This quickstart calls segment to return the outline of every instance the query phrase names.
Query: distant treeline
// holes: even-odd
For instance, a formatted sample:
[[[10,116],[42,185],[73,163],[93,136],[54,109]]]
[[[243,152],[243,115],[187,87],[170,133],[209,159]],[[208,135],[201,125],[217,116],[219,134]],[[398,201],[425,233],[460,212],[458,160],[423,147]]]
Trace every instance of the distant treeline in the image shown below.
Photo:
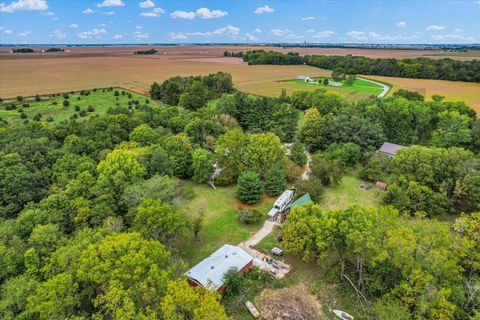
[[[64,50],[65,49],[54,47],[52,47],[47,49],[46,48],[45,52],[63,52]]]
[[[157,54],[158,52],[158,51],[152,48],[152,49],[147,50],[143,50],[135,51],[134,54],[151,55]]]
[[[448,58],[442,59],[417,58],[409,59],[375,59],[364,57],[356,57],[350,55],[344,56],[334,56],[308,55],[301,57],[296,53],[290,52],[286,54],[270,51],[257,50],[253,51],[249,51],[243,54],[243,60],[247,62],[251,65],[266,64],[282,65],[301,64],[305,64],[329,70],[337,70],[347,74],[357,74],[390,76],[412,78],[475,82],[480,82],[480,60],[464,61],[453,60]]]
[[[31,48],[15,48],[11,50],[13,51],[11,52],[16,53],[31,53],[35,51]]]
[[[224,51],[224,56],[227,57],[243,57],[243,51],[236,52],[232,51]]]

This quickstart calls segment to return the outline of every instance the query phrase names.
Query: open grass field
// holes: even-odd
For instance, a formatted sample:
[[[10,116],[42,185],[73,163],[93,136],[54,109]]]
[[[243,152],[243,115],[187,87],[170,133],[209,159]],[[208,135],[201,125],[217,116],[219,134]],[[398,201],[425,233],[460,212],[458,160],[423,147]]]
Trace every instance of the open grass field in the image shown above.
[[[195,210],[201,205],[205,206],[206,215],[204,227],[200,232],[199,240],[196,244],[191,233],[182,245],[180,250],[187,262],[191,265],[195,264],[205,258],[225,243],[233,244],[237,244],[247,239],[252,234],[263,226],[264,220],[255,225],[246,225],[240,222],[237,217],[235,212],[239,205],[235,199],[236,186],[218,187],[216,190],[207,185],[198,185],[188,182],[192,186],[195,196],[189,201],[182,203],[180,209],[187,214]],[[257,204],[254,207],[262,212],[266,216],[276,198],[265,197]]]
[[[316,78],[315,80],[319,81],[318,83],[306,82],[295,80],[290,80],[286,81],[286,83],[299,85],[304,86],[312,86],[316,88],[320,88],[329,90],[334,89],[340,90],[344,90],[356,92],[362,92],[373,95],[377,96],[383,91],[383,87],[377,84],[361,79],[357,79],[351,84],[347,84],[346,81],[342,81],[343,86],[337,87],[326,85],[322,83],[323,78]],[[334,79],[328,79],[332,81]]]
[[[102,89],[91,91],[89,95],[82,95],[78,92],[68,94],[68,100],[64,98],[62,93],[51,97],[43,96],[41,101],[36,101],[33,99],[25,99],[23,102],[11,101],[0,104],[0,117],[10,123],[25,121],[20,117],[22,109],[29,120],[40,113],[42,121],[60,121],[68,119],[76,114],[78,118],[84,117],[93,114],[101,114],[106,112],[109,108],[117,106],[128,107],[128,101],[138,101],[141,106],[147,103],[155,103],[145,96],[130,92],[118,88],[114,88],[110,91],[109,89]],[[6,107],[13,103],[17,106],[15,110],[6,110]],[[63,104],[64,100],[70,102],[67,108]],[[93,111],[88,111],[90,106],[94,107]],[[115,96],[116,90],[120,95]],[[77,105],[79,109],[78,112],[76,109]]]
[[[480,83],[476,83],[436,80],[399,78],[397,77],[371,76],[369,74],[368,78],[379,81],[391,84],[394,87],[389,91],[388,95],[392,94],[396,91],[401,88],[418,91],[425,95],[427,99],[431,99],[431,96],[436,94],[445,96],[447,101],[463,101],[480,113]]]

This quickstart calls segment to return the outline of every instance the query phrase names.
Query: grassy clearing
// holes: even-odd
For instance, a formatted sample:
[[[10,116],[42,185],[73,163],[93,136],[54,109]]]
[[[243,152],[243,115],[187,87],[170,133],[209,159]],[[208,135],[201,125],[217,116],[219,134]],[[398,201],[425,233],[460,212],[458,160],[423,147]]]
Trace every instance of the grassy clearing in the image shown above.
[[[367,190],[359,188],[359,186],[362,182],[362,180],[358,178],[359,169],[356,169],[343,176],[341,182],[337,185],[327,187],[322,201],[320,204],[327,209],[342,209],[346,208],[350,205],[358,204],[363,206],[368,205],[375,205],[382,193],[382,191],[375,189]]]
[[[41,121],[46,121],[50,117],[53,122],[58,121],[67,120],[75,114],[79,117],[95,114],[103,114],[110,108],[115,106],[128,107],[128,100],[138,100],[141,105],[145,104],[147,100],[151,103],[155,103],[148,97],[131,92],[118,88],[111,90],[105,89],[92,90],[89,95],[81,95],[77,92],[68,94],[69,98],[65,99],[61,93],[51,97],[45,96],[40,98],[43,100],[37,102],[33,99],[28,99],[22,102],[14,101],[5,102],[0,105],[0,117],[9,122],[19,122],[23,121],[27,119],[31,120],[37,114],[41,114]],[[14,102],[16,106],[16,110],[6,110],[6,107]],[[26,119],[21,118],[20,110],[23,110],[27,117]],[[63,100],[70,102],[68,107],[63,106]],[[88,112],[89,105],[93,107],[94,111]],[[115,97],[115,90],[120,94]],[[76,112],[76,105],[81,109]],[[26,108],[24,104],[30,105]],[[80,113],[83,111],[87,113]]]
[[[205,206],[206,215],[204,227],[200,232],[199,241],[195,243],[193,238],[193,234],[189,234],[181,245],[179,250],[187,261],[192,265],[202,260],[225,243],[236,244],[247,239],[252,234],[262,227],[263,221],[255,225],[246,225],[238,221],[235,211],[240,205],[235,201],[236,186],[218,187],[216,190],[206,185],[197,185],[190,182],[185,182],[192,187],[195,195],[192,199],[181,204],[180,209],[187,214],[194,211],[201,205]],[[266,216],[276,198],[264,197],[255,207]]]
[[[351,91],[362,92],[378,96],[383,91],[383,87],[374,83],[367,81],[363,79],[357,79],[350,85],[343,81],[342,80],[343,86],[337,87],[326,85],[322,83],[323,78],[314,78],[320,82],[317,83],[303,82],[296,80],[289,80],[285,82],[292,84],[296,84],[304,86],[312,86],[316,88],[320,88],[329,90],[330,89],[344,90]]]

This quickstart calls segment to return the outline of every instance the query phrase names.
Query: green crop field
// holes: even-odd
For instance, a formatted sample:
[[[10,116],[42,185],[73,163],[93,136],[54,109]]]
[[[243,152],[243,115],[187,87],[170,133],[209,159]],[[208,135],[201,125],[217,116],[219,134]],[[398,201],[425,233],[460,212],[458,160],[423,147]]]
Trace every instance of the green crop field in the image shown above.
[[[343,86],[336,86],[324,85],[321,81],[325,78],[315,78],[315,80],[319,81],[318,83],[304,82],[296,80],[291,80],[285,81],[286,83],[293,84],[300,86],[307,86],[311,87],[312,86],[325,89],[334,89],[352,91],[368,93],[374,95],[379,95],[383,91],[383,87],[377,84],[367,81],[363,79],[357,79],[350,85],[343,81],[342,80]],[[332,81],[332,79],[328,79]]]
[[[36,101],[32,98],[21,101],[6,101],[0,104],[0,118],[8,122],[22,122],[25,120],[31,120],[40,113],[41,116],[39,120],[52,122],[66,120],[72,117],[82,118],[92,114],[99,114],[106,113],[109,108],[117,106],[125,107],[129,108],[129,100],[132,109],[136,106],[138,100],[138,105],[142,105],[148,103],[153,103],[148,97],[124,90],[120,88],[113,88],[111,89],[105,89],[87,90],[83,93],[89,92],[89,94],[81,94],[80,92],[68,93],[68,99],[65,99],[64,94],[58,94],[46,96],[41,96],[41,101]],[[68,106],[64,106],[64,101],[68,101]],[[20,117],[23,112],[26,116]],[[118,96],[114,95],[117,91]]]

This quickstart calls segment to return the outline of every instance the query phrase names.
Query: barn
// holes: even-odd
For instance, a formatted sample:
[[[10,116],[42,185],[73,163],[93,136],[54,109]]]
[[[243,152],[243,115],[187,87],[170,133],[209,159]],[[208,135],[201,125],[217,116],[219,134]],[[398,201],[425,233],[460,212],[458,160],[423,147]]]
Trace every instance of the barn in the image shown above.
[[[241,273],[249,269],[253,266],[253,257],[252,257],[242,249],[236,246],[225,244],[220,248],[185,273],[187,277],[188,283],[192,286],[202,286],[209,290],[216,290],[222,294],[224,290],[224,284],[223,280],[225,273],[231,269],[235,269],[237,272]]]
[[[399,149],[403,148],[404,146],[392,143],[386,142],[385,141],[378,151],[379,152],[385,154],[389,157],[394,157]]]

